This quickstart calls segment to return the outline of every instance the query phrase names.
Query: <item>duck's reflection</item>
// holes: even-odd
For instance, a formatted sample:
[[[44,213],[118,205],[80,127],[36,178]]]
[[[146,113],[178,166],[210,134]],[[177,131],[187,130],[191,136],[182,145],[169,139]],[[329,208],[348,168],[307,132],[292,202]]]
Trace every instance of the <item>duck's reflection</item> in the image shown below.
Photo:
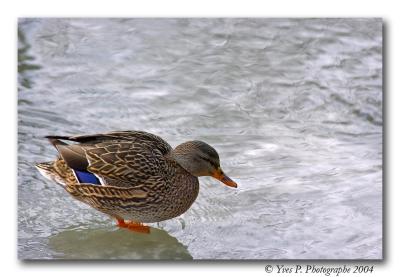
[[[146,260],[155,259],[193,259],[183,244],[163,230],[151,228],[150,234],[143,234],[121,229],[110,228],[94,229],[66,230],[50,237],[49,240],[49,245],[52,250],[56,252],[56,258],[67,259],[142,259]]]

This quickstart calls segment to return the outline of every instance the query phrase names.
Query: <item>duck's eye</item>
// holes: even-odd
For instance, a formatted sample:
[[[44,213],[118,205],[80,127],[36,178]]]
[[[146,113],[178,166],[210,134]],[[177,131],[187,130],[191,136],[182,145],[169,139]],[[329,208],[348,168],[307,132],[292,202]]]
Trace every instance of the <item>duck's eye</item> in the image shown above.
[[[213,161],[207,158],[203,157],[201,158],[206,161],[214,167],[217,168],[219,167],[219,165]]]

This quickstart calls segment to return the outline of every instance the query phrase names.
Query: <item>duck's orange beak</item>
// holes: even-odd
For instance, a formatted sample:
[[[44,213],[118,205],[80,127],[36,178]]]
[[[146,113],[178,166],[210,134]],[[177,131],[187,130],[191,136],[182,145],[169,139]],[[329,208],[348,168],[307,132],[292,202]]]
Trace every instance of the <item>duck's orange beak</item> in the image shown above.
[[[216,178],[217,179],[226,185],[230,187],[238,188],[237,187],[237,183],[232,180],[226,175],[224,173],[221,169],[222,168],[219,168],[213,172],[212,177]]]

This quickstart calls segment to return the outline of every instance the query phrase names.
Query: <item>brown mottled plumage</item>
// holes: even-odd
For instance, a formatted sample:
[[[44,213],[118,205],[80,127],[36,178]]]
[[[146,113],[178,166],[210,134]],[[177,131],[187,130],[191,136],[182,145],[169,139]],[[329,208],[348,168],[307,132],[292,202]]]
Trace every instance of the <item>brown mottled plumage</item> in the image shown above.
[[[192,141],[181,144],[174,149],[166,142],[158,136],[140,131],[121,131],[102,134],[75,136],[48,136],[49,141],[56,147],[60,155],[55,161],[37,164],[39,171],[46,177],[60,184],[75,198],[110,216],[117,218],[120,227],[127,227],[124,219],[139,222],[157,222],[176,217],[185,212],[193,203],[198,195],[199,187],[198,176],[212,176],[229,186],[236,187],[236,184],[225,175],[220,168],[219,157],[216,151],[206,143],[199,141]],[[100,180],[101,184],[80,183],[75,174],[77,170],[92,173]],[[62,141],[71,141],[75,143],[68,144]]]

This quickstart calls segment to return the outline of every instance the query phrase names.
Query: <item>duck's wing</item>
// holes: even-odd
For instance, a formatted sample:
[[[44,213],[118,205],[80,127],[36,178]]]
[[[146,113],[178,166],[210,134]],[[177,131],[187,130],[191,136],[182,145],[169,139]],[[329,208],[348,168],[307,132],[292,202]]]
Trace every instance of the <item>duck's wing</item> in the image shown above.
[[[96,143],[66,144],[53,137],[52,142],[59,152],[61,157],[65,162],[74,172],[77,177],[79,183],[91,183],[96,184],[96,178],[98,178],[97,184],[120,187],[149,187],[163,184],[168,166],[164,155],[159,148],[155,147],[153,143],[149,143],[145,141],[111,140],[107,140]]]
[[[155,177],[161,177],[165,175],[166,168],[167,164],[163,153],[156,148],[152,148],[152,146],[147,144],[136,142],[113,142],[111,141],[98,143],[94,145],[85,147],[84,149],[89,166],[86,168],[91,172],[103,178],[106,183],[121,186],[128,184],[142,185],[147,183]]]
[[[130,187],[142,184],[147,182],[152,178],[157,178],[163,175],[162,171],[165,167],[165,156],[173,149],[168,143],[158,136],[142,131],[117,131],[109,133],[77,136],[46,136],[57,149],[61,156],[68,166],[74,170],[76,174],[80,174],[84,177],[82,182],[88,182],[84,175],[76,171],[90,172],[96,175],[103,184],[121,187]],[[72,141],[78,143],[72,144],[67,144],[62,141]]]

